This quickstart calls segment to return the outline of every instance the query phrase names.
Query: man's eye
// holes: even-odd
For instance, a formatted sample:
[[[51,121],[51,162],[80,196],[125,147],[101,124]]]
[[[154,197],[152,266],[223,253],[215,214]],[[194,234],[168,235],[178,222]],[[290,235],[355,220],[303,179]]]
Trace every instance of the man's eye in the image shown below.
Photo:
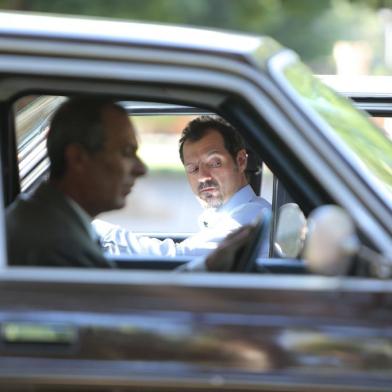
[[[221,166],[222,164],[221,160],[217,159],[213,159],[215,160],[210,161],[208,165],[211,168],[216,168]]]
[[[195,165],[186,165],[186,167],[185,168],[187,173],[192,174],[197,172],[198,171],[198,167]]]

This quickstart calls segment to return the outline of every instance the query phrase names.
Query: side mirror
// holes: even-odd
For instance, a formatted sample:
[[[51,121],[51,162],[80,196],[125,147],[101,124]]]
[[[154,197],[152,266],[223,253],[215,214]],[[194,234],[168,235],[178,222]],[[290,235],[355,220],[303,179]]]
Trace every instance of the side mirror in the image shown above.
[[[274,246],[275,252],[281,257],[295,258],[299,256],[303,248],[303,244],[306,232],[306,219],[303,213],[297,204],[293,203],[288,203],[280,206]]]
[[[355,227],[351,218],[343,208],[332,205],[326,205],[316,209],[308,216],[308,231],[304,250],[303,254],[304,262],[311,272],[324,275],[343,275],[347,273],[350,266],[351,259],[359,250],[359,241],[355,233]]]

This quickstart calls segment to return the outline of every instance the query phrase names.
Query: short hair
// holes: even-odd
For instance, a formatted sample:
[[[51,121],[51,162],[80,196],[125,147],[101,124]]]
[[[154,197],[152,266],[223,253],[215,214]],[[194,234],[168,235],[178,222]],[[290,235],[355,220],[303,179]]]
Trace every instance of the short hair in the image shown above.
[[[211,130],[214,130],[220,133],[223,138],[225,147],[235,162],[238,152],[246,147],[243,139],[239,132],[235,128],[222,118],[218,116],[207,115],[203,115],[189,122],[182,132],[179,142],[179,152],[181,161],[184,163],[183,149],[185,141],[190,141],[194,142],[202,139],[207,132]]]
[[[125,110],[110,99],[97,97],[75,97],[69,99],[59,106],[51,120],[47,140],[47,149],[50,162],[50,178],[60,178],[64,176],[67,170],[65,158],[65,150],[68,145],[73,144],[79,144],[87,151],[91,153],[97,152],[103,148],[105,140],[105,132],[102,119],[102,114],[105,107],[112,107],[126,114]]]

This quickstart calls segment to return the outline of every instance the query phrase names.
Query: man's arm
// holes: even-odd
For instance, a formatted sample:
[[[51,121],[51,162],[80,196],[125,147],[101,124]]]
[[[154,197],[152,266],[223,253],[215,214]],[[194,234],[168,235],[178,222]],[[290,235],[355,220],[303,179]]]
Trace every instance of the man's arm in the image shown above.
[[[110,223],[100,220],[94,220],[92,224],[100,238],[101,244],[105,252],[112,255],[147,255],[172,257],[179,256],[188,256],[195,257],[207,255],[217,248],[218,244],[225,239],[227,235],[242,226],[230,218],[229,218],[222,221],[222,224],[218,227],[204,229],[181,242],[177,243],[169,238],[162,240],[145,236],[139,236],[131,231]]]
[[[100,239],[100,241],[105,253],[112,255],[145,255],[165,256],[172,257],[176,256],[176,243],[171,239],[161,240],[144,236],[138,236],[131,231],[123,228],[117,225],[112,224],[102,220],[97,219],[92,222],[92,224]]]
[[[193,257],[206,256],[216,249],[221,242],[231,233],[244,225],[251,224],[261,216],[264,211],[258,206],[250,204],[232,214],[220,214],[218,223],[212,227],[203,229],[179,243],[177,243],[169,238],[162,240],[145,236],[139,236],[130,231],[119,226],[98,219],[93,221],[93,226],[100,237],[105,252],[112,255],[147,255],[171,257],[180,256],[189,256]],[[261,257],[268,257],[268,252],[269,238],[266,238],[262,246]]]

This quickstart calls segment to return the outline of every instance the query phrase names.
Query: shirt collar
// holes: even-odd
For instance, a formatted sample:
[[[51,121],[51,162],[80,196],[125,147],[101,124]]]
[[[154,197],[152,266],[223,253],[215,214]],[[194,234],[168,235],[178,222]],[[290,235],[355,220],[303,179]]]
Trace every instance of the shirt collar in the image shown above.
[[[255,195],[256,196],[251,186],[248,184],[243,187],[236,192],[227,202],[215,210],[218,212],[222,212],[230,210],[241,204],[243,204],[249,202],[254,199]]]
[[[256,196],[251,186],[248,184],[236,192],[226,203],[221,206],[217,208],[207,208],[199,217],[199,225],[201,228],[205,228],[213,226],[217,220],[222,220],[222,213],[229,212],[238,206],[242,204],[247,203],[253,200]]]

